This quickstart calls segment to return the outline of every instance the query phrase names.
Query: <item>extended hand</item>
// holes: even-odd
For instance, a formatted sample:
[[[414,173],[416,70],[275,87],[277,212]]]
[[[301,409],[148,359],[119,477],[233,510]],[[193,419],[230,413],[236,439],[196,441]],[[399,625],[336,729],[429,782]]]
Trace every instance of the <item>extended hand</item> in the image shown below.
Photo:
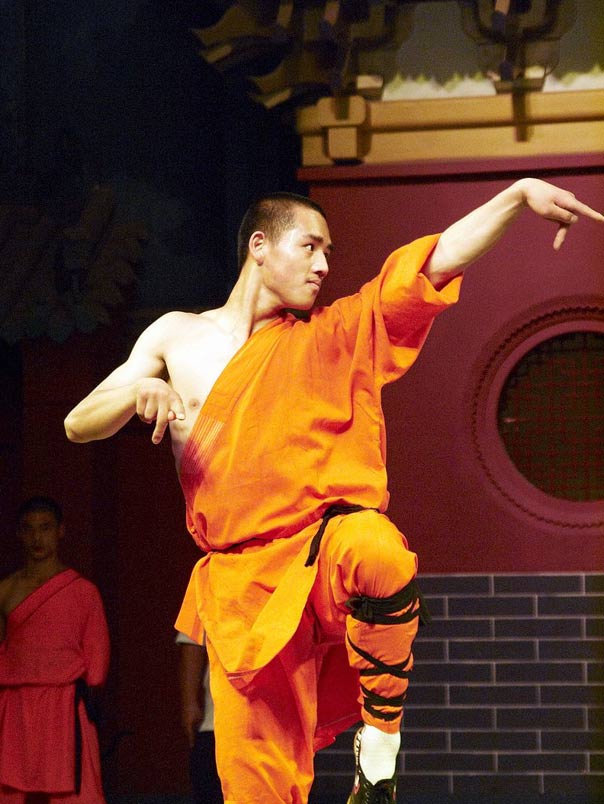
[[[152,442],[156,444],[160,443],[170,422],[176,420],[185,420],[185,409],[181,398],[165,381],[158,378],[146,378],[138,382],[136,398],[136,413],[141,420],[148,424],[156,423],[152,436]]]
[[[521,180],[518,184],[523,193],[525,204],[533,211],[540,216],[558,223],[559,225],[553,244],[554,249],[558,250],[562,246],[569,228],[582,215],[604,223],[604,216],[578,200],[573,193],[562,189],[539,179],[529,178]]]

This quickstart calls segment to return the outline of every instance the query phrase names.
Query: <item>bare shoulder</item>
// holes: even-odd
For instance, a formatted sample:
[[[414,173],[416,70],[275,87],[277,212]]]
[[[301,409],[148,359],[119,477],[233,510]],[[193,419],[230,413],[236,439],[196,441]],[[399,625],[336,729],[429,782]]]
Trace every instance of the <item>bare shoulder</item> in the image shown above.
[[[0,580],[0,612],[6,615],[7,613],[9,599],[15,587],[18,583],[21,571],[19,570],[1,579]]]
[[[17,570],[17,571],[0,579],[0,595],[12,586],[19,577],[22,570]]]
[[[147,332],[155,334],[163,338],[168,338],[184,334],[189,334],[194,331],[209,330],[215,326],[215,310],[210,310],[204,312],[198,313],[179,311],[174,311],[166,313],[159,318],[148,327]]]
[[[156,355],[161,356],[167,348],[185,338],[190,338],[192,333],[199,327],[200,314],[180,311],[172,311],[164,314],[147,326],[140,335],[133,350],[133,355],[138,356],[142,354]]]

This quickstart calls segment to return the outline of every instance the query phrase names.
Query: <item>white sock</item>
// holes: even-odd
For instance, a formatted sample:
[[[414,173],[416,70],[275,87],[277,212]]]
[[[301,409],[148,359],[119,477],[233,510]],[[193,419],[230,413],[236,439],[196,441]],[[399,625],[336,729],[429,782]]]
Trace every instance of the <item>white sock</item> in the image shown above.
[[[360,764],[364,775],[371,784],[375,784],[379,781],[392,778],[396,769],[396,764],[401,738],[400,731],[392,734],[383,732],[375,727],[365,724],[361,733]]]

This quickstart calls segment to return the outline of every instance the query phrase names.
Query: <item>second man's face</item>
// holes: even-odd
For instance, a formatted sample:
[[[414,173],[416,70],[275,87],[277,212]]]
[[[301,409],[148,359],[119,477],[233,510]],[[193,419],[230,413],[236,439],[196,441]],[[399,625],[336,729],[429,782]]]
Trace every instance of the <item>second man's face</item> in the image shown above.
[[[56,556],[59,542],[63,535],[63,526],[57,522],[53,513],[49,511],[35,511],[24,515],[19,524],[18,535],[23,545],[27,558],[32,561],[41,561]]]

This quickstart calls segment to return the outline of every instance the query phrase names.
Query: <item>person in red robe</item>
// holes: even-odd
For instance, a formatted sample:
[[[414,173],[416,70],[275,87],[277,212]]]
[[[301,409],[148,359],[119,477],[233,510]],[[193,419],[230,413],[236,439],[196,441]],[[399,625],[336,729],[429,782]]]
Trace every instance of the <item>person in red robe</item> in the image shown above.
[[[64,421],[68,438],[79,443],[112,436],[135,415],[153,425],[152,442],[158,444],[169,427],[191,533],[205,554],[194,569],[176,626],[201,644],[205,633],[214,703],[217,762],[226,804],[305,804],[312,783],[314,752],[361,717],[364,722],[355,739],[356,778],[348,804],[373,804],[396,801],[396,765],[404,700],[413,663],[412,644],[424,608],[416,582],[417,558],[386,514],[388,504],[385,427],[380,398],[383,385],[404,375],[419,354],[435,317],[457,300],[462,272],[496,242],[526,208],[558,225],[554,246],[557,250],[580,214],[603,223],[604,217],[564,190],[537,179],[521,179],[438,235],[424,237],[392,253],[377,276],[355,293],[327,307],[312,308],[328,268],[332,242],[325,214],[312,200],[289,194],[265,196],[250,207],[239,229],[240,275],[224,307],[198,314],[170,312],[148,327],[135,344],[130,357],[74,408]],[[291,310],[310,311],[302,318]]]
[[[64,532],[61,508],[52,498],[36,497],[23,502],[18,513],[18,534],[26,554],[23,567],[0,582],[0,804],[104,804],[98,739],[95,725],[91,720],[92,692],[106,681],[109,663],[109,635],[102,602],[97,587],[61,562],[57,551]]]

